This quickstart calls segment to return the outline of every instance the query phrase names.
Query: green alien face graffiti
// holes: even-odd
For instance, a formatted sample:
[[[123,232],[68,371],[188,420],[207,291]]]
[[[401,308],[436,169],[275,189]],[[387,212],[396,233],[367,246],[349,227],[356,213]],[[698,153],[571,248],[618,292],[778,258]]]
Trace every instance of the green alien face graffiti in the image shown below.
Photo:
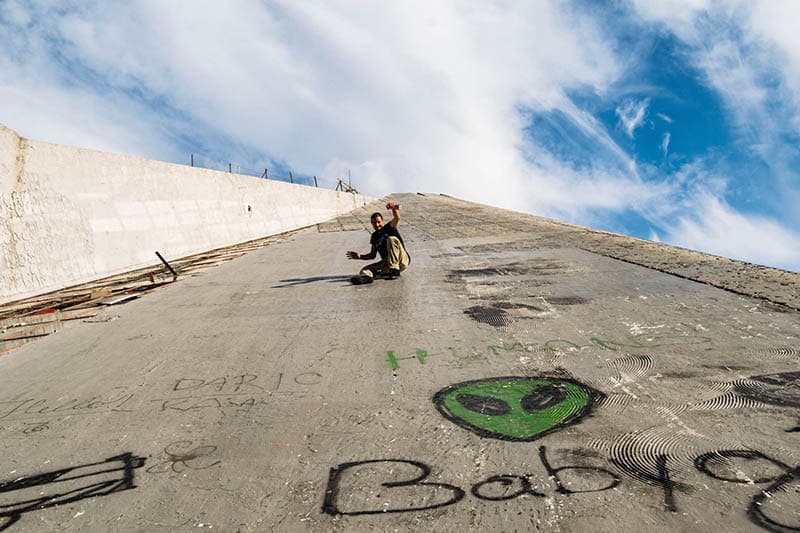
[[[440,413],[454,423],[484,437],[514,441],[532,441],[560,428],[576,423],[587,414],[595,401],[602,397],[601,393],[575,380],[545,377],[500,377],[460,383],[445,388],[435,394],[433,401]]]

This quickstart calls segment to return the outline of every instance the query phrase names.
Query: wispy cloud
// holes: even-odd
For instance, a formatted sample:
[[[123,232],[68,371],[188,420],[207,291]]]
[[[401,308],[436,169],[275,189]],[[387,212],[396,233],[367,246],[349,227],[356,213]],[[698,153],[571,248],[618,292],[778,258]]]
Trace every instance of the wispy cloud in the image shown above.
[[[790,1],[752,2],[732,0],[714,2],[682,0],[662,1],[636,0],[638,14],[649,20],[665,26],[681,38],[690,47],[689,60],[703,72],[705,82],[720,96],[736,145],[728,149],[757,156],[769,173],[744,171],[728,176],[733,181],[739,181],[739,187],[749,187],[751,194],[766,191],[759,199],[765,209],[782,212],[781,218],[794,225],[800,225],[800,210],[789,208],[790,205],[800,205],[800,39],[791,22],[800,17],[800,3]]]
[[[714,196],[704,195],[694,200],[695,212],[681,215],[673,228],[669,229],[666,238],[667,242],[689,248],[703,250],[714,254],[743,260],[760,264],[767,264],[788,269],[796,269],[800,262],[800,234],[789,230],[773,219],[757,215],[744,215]]]
[[[648,231],[649,239],[737,259],[797,271],[800,264],[800,233],[782,222],[779,216],[750,212],[743,212],[730,205],[724,198],[730,193],[731,182],[729,178],[717,174],[715,161],[706,159],[698,159],[683,166],[669,178],[671,186],[663,189],[658,202],[649,204],[645,217],[651,225]]]
[[[665,157],[668,155],[670,141],[671,139],[671,134],[670,132],[666,132],[663,136],[661,145],[661,149]]]
[[[632,100],[626,101],[615,110],[618,117],[620,126],[629,138],[633,138],[634,132],[637,128],[641,126],[644,121],[648,105],[649,105],[649,98],[638,102]]]

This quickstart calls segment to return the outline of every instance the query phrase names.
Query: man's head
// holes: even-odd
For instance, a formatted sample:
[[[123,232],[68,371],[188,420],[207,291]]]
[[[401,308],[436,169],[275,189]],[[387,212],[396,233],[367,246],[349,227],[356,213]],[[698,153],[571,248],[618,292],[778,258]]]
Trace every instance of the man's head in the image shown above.
[[[376,231],[381,229],[384,225],[384,220],[382,215],[380,212],[376,212],[371,215],[371,223],[373,227]]]

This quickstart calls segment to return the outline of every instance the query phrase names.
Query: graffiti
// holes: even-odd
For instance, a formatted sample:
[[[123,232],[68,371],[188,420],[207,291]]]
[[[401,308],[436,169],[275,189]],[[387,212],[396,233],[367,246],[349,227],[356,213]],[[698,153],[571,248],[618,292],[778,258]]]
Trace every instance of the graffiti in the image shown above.
[[[721,450],[700,455],[695,460],[695,467],[700,471],[717,480],[747,485],[771,483],[767,488],[759,491],[752,499],[748,509],[748,515],[752,522],[767,530],[776,532],[791,531],[800,531],[800,521],[797,514],[798,503],[796,499],[800,492],[800,467],[793,467],[758,451],[746,449],[740,450]]]
[[[460,501],[465,495],[464,491],[458,487],[449,484],[425,482],[431,472],[431,468],[422,462],[400,459],[381,459],[343,463],[330,470],[322,512],[333,515],[357,515],[391,513],[419,511],[447,506]],[[431,493],[437,494],[439,488],[444,489],[446,500],[411,507],[395,508],[381,507],[377,509],[366,509],[351,511],[342,511],[339,506],[339,499],[341,478],[346,471],[366,465],[387,464],[399,465],[410,465],[420,472],[418,476],[402,481],[392,481],[380,483],[380,486],[391,489],[401,487],[420,487],[428,492],[425,496],[429,498]]]
[[[302,395],[307,393],[307,388],[322,383],[323,375],[312,371],[287,376],[282,373],[266,377],[245,373],[234,375],[218,376],[213,378],[181,377],[171,384],[167,397],[155,398],[137,398],[144,402],[156,403],[160,411],[175,411],[184,412],[211,409],[247,409],[258,406],[268,406],[267,398],[273,394],[288,395]],[[134,400],[136,396],[120,387],[105,395],[98,394],[87,398],[75,398],[64,400],[52,400],[44,398],[28,397],[0,400],[0,421],[36,421],[24,429],[26,434],[49,429],[43,418],[64,416],[85,415],[113,412],[131,412],[140,407]]]
[[[566,425],[574,424],[587,414],[595,401],[603,398],[602,394],[574,380],[548,377],[532,377],[526,378],[504,377],[465,382],[448,387],[436,393],[434,403],[443,416],[456,424],[481,436],[504,440],[531,441]],[[755,496],[747,512],[752,521],[762,527],[776,531],[795,530],[798,515],[791,513],[797,502],[789,499],[800,492],[800,467],[793,468],[753,450],[729,450],[699,456],[695,462],[696,469],[720,481],[744,483],[773,483],[770,487]],[[663,494],[664,511],[674,513],[678,511],[675,494],[677,490],[688,491],[689,487],[672,479],[668,466],[669,456],[659,452],[651,464],[642,464],[611,458],[610,463],[636,480],[660,488]],[[756,377],[739,386],[741,392],[778,405],[795,406],[798,399],[796,384],[800,373],[782,373]],[[486,496],[488,488],[493,490],[486,499],[501,500],[524,495],[541,496],[526,477],[504,475],[493,477],[473,488],[472,494],[477,497]],[[734,470],[731,466],[733,459],[763,463],[772,468],[773,472],[742,478],[740,472],[749,471],[737,463]],[[550,467],[542,446],[540,459],[562,495],[569,493],[559,479],[558,472]]]
[[[136,488],[134,470],[143,466],[146,459],[125,453],[101,461],[47,472],[0,483],[0,531],[4,530],[20,520],[25,513],[62,505],[88,498],[93,498]]]
[[[444,352],[431,352],[427,350],[419,348],[415,348],[405,355],[399,356],[397,351],[393,350],[387,350],[385,361],[392,370],[397,370],[400,366],[400,361],[411,360],[416,360],[420,365],[425,365],[430,357],[448,356],[455,360],[469,360],[486,359],[493,356],[498,357],[502,355],[501,352],[515,352],[524,351],[531,352],[538,348],[537,345],[529,344],[525,344],[518,342],[509,343],[503,342],[502,344],[496,345],[487,345],[484,351],[473,346],[466,352],[451,346],[446,348]]]
[[[546,456],[546,446],[539,446],[539,457],[542,464],[545,467],[548,477],[556,483],[556,491],[561,494],[573,494],[589,492],[599,492],[609,490],[616,487],[620,484],[621,480],[616,474],[604,468],[589,466],[568,466],[553,468]],[[560,473],[568,470],[584,472],[588,474],[585,478],[589,478],[599,473],[611,480],[608,485],[595,486],[591,485],[587,488],[582,490],[574,490],[566,487],[562,481],[562,477]]]
[[[788,531],[800,531],[800,523],[796,511],[798,502],[791,500],[792,495],[800,495],[800,467],[791,470],[779,478],[771,485],[757,494],[753,499],[748,509],[748,515],[754,523],[768,530],[777,532]],[[788,523],[789,520],[794,520],[793,524]]]
[[[0,420],[19,420],[29,418],[40,418],[51,415],[97,413],[110,411],[131,412],[125,407],[135,395],[132,393],[128,393],[123,390],[118,393],[105,396],[95,395],[88,399],[73,399],[58,403],[45,399],[28,398],[20,400],[0,401]]]
[[[204,389],[211,389],[217,392],[228,392],[232,394],[238,393],[243,389],[250,391],[265,392],[265,386],[254,384],[260,377],[253,374],[242,374],[234,376],[222,376],[211,379],[191,378],[182,378],[178,379],[172,389],[174,391],[182,391],[189,390],[194,391]]]
[[[711,342],[711,337],[697,336],[670,335],[652,336],[643,334],[636,336],[629,335],[625,340],[621,341],[598,337],[589,337],[587,345],[567,339],[551,339],[540,343],[522,342],[518,341],[508,342],[504,341],[499,344],[489,344],[484,347],[471,347],[467,350],[450,346],[440,351],[434,351],[416,347],[406,352],[393,349],[386,352],[385,361],[390,369],[395,370],[400,369],[400,361],[416,360],[420,365],[425,365],[430,358],[448,357],[455,360],[463,361],[481,359],[485,360],[511,353],[539,353],[562,354],[566,352],[574,352],[589,348],[598,348],[611,351],[624,351],[624,349],[652,349],[667,346],[700,344]]]
[[[677,512],[677,507],[674,494],[675,489],[685,489],[685,486],[677,484],[671,479],[667,465],[667,456],[663,454],[658,454],[655,459],[655,472],[652,472],[635,463],[631,463],[613,458],[609,461],[623,472],[647,484],[661,487],[663,489],[664,509],[669,512]]]
[[[396,356],[394,351],[387,351],[387,361],[392,369],[398,369],[399,365],[398,361],[408,359],[417,358],[420,364],[424,365],[426,361],[428,354],[425,350],[420,349],[416,349],[413,356],[399,358]]]
[[[431,475],[431,467],[419,461],[400,459],[378,459],[343,463],[330,470],[322,512],[332,515],[357,515],[395,513],[441,508],[458,503],[465,497],[466,492],[458,486],[446,483],[424,481]],[[584,465],[553,467],[547,458],[546,448],[541,446],[538,453],[547,476],[514,473],[493,475],[472,485],[469,493],[479,500],[497,502],[524,497],[545,498],[546,492],[534,489],[536,479],[549,480],[553,493],[570,494],[606,491],[617,487],[621,481],[619,477],[608,469]],[[383,492],[380,488],[402,488],[386,498],[395,502],[400,500],[404,505],[355,508],[350,510],[349,506],[368,505],[374,500],[370,495]],[[573,489],[566,488],[562,478],[563,473],[570,470],[583,472],[583,476],[574,478]],[[404,470],[402,465],[410,465],[418,475],[399,481],[395,480]],[[342,477],[347,479],[342,490]]]
[[[693,463],[697,469],[707,475],[720,481],[744,484],[760,484],[774,481],[783,475],[792,470],[789,466],[762,453],[754,450],[720,450],[699,455]]]
[[[569,351],[578,351],[584,348],[592,346],[590,345],[581,345],[568,340],[562,339],[552,339],[544,342],[544,347],[550,350],[559,351],[563,348],[567,349]]]
[[[316,372],[306,372],[295,375],[290,380],[282,373],[265,380],[254,374],[242,374],[230,376],[220,376],[212,378],[183,377],[175,381],[170,392],[182,394],[163,398],[150,399],[150,402],[157,403],[161,411],[174,411],[185,412],[215,409],[223,412],[228,409],[246,409],[270,405],[268,399],[272,394],[295,395],[305,394],[307,387],[321,383],[322,375]]]
[[[282,372],[277,375],[263,379],[254,374],[244,374],[229,376],[221,376],[210,379],[191,377],[184,377],[177,380],[172,388],[172,391],[213,392],[231,395],[238,394],[252,394],[282,392],[293,392],[286,390],[286,377]],[[319,384],[322,379],[322,375],[316,372],[303,372],[292,377],[292,381],[297,385],[306,386]],[[262,383],[256,383],[259,379]]]
[[[424,481],[431,475],[432,467],[419,461],[400,459],[375,459],[343,463],[330,470],[322,512],[332,515],[359,515],[408,512],[446,507],[461,502],[468,493],[460,487],[449,483]],[[769,484],[752,498],[746,513],[753,523],[767,530],[777,532],[800,530],[797,512],[800,489],[800,467],[793,467],[755,450],[720,450],[699,455],[694,459],[696,469],[710,478],[725,483],[735,483],[744,485]],[[546,498],[550,496],[600,492],[616,489],[622,482],[621,477],[609,469],[584,464],[554,467],[547,455],[547,447],[541,446],[537,449],[544,473],[509,473],[492,475],[471,485],[469,492],[476,499],[489,502],[499,502],[520,498]],[[659,455],[654,472],[639,473],[632,479],[650,485],[658,485],[663,489],[665,512],[677,512],[674,489],[691,489],[671,480],[667,455]],[[377,494],[397,505],[375,504]],[[586,451],[564,450],[578,457],[584,456]],[[387,494],[385,489],[398,489]],[[412,474],[406,475],[410,466]],[[408,478],[398,480],[401,475]]]
[[[186,440],[171,443],[164,448],[165,460],[146,469],[147,473],[164,473],[170,471],[177,473],[181,473],[187,470],[204,470],[222,464],[219,460],[211,462],[207,458],[217,450],[216,446],[210,445],[198,446],[191,449],[192,441]]]
[[[269,402],[265,399],[252,396],[242,397],[195,397],[185,397],[165,399],[155,399],[150,401],[160,403],[160,411],[177,411],[181,412],[198,411],[209,409],[214,409],[223,410],[227,408],[238,409],[242,408],[247,409],[259,406],[268,406]]]
[[[26,426],[22,431],[23,434],[28,434],[37,433],[46,430],[50,429],[48,422],[38,422],[34,423],[25,423]]]
[[[514,441],[532,441],[558,429],[577,423],[588,413],[594,403],[602,397],[601,393],[577,381],[563,378],[537,377],[499,377],[465,382],[446,387],[434,395],[433,402],[441,414],[450,421],[483,437]]]
[[[529,476],[523,475],[494,475],[472,486],[471,492],[476,498],[489,501],[500,501],[513,499],[521,496],[528,495],[539,497],[547,497],[544,493],[536,491],[532,488],[531,480]],[[519,482],[519,488],[510,492],[507,487],[512,487]],[[488,493],[484,493],[484,487],[489,486]]]
[[[625,341],[618,341],[596,337],[591,337],[590,342],[595,345],[604,349],[613,351],[617,351],[621,348],[652,349],[667,346],[701,344],[711,342],[711,338],[703,336],[667,335],[655,335],[642,334],[638,335],[627,335]]]

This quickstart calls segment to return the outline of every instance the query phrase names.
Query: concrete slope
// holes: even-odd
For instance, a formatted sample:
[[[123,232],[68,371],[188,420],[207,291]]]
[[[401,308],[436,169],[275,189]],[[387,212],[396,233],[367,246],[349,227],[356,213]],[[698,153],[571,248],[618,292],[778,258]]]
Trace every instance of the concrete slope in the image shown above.
[[[90,323],[79,323],[0,358],[0,523],[13,531],[536,531],[750,531],[800,528],[800,387],[800,315],[797,308],[797,275],[746,265],[442,197],[397,194],[403,212],[401,230],[412,255],[412,266],[398,279],[351,287],[347,278],[365,263],[345,259],[345,250],[368,251],[367,217],[374,205],[290,237],[123,306],[109,308]]]

